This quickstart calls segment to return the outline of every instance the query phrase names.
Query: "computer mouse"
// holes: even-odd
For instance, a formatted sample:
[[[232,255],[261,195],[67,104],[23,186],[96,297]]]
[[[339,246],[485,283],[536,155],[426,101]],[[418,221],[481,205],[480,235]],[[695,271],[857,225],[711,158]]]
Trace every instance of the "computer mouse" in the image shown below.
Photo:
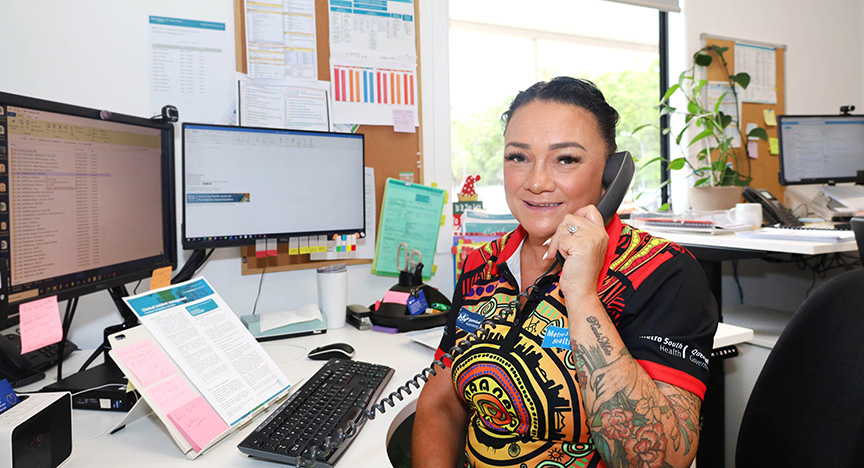
[[[354,348],[348,344],[344,343],[332,343],[330,344],[318,347],[312,350],[308,353],[307,357],[313,360],[328,360],[332,358],[346,359],[350,359],[354,356],[355,352]]]

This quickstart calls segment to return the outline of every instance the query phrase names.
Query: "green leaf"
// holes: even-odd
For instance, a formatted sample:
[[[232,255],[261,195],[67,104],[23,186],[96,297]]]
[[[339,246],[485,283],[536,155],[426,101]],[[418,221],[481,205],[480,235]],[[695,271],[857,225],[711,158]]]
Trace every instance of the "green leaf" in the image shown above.
[[[710,65],[712,61],[712,56],[701,53],[694,54],[694,63],[697,65],[706,67]]]
[[[688,112],[692,114],[699,114],[701,109],[700,108],[699,104],[695,101],[690,100],[688,103]]]
[[[674,113],[677,109],[675,107],[667,106],[662,106],[660,110],[660,117],[670,114]]]
[[[680,144],[682,139],[686,132],[689,125],[686,125],[677,136],[676,139],[676,144]]]
[[[731,124],[733,120],[732,116],[726,114],[722,112],[718,112],[718,115],[720,127],[724,129]]]
[[[667,203],[662,204],[658,209],[658,211],[669,211],[671,207],[670,203],[667,202]]]
[[[768,142],[768,137],[767,132],[764,128],[756,127],[746,134],[748,138],[758,138],[764,141]]]
[[[661,102],[665,102],[666,101],[680,88],[680,84],[675,84],[668,89],[661,100]]]
[[[684,157],[680,157],[673,160],[669,163],[669,169],[672,170],[679,170],[683,168],[686,162],[686,160]]]
[[[712,50],[720,56],[722,56],[727,50],[728,52],[729,47],[713,46],[710,47],[711,51]]]
[[[704,130],[701,132],[695,137],[691,141],[688,145],[688,147],[699,141],[712,135],[713,133],[712,129],[708,129]]]
[[[706,177],[696,181],[694,184],[696,187],[704,185],[708,183],[709,179],[710,178]]]
[[[733,81],[739,84],[743,89],[747,88],[751,80],[751,78],[749,74],[745,72],[741,72],[734,75],[730,75],[729,78]]]
[[[718,114],[719,110],[723,103],[723,101],[728,93],[729,92],[724,92],[721,96],[717,101],[715,104],[714,108],[714,112]]]

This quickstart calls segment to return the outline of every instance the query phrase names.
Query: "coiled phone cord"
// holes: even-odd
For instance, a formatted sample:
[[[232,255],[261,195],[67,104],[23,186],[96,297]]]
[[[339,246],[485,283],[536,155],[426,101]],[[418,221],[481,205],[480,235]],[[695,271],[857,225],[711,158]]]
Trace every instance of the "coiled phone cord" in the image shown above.
[[[461,340],[456,343],[450,350],[421,371],[412,378],[375,404],[370,409],[361,411],[359,420],[355,422],[353,418],[348,420],[346,429],[338,428],[329,436],[325,437],[321,446],[313,445],[305,448],[297,457],[298,467],[313,467],[317,461],[317,456],[326,454],[330,451],[338,447],[347,439],[355,436],[362,427],[370,420],[374,420],[377,412],[383,415],[387,410],[387,404],[391,408],[396,405],[396,398],[400,401],[404,400],[406,396],[412,394],[412,386],[419,390],[422,386],[421,382],[426,383],[429,379],[429,375],[438,375],[435,366],[445,369],[444,359],[448,359],[451,363],[454,358],[463,353],[469,348],[487,337],[497,325],[506,323],[506,316],[519,313],[521,306],[519,298],[529,299],[529,292],[537,288],[539,281],[551,273],[559,264],[563,264],[563,258],[558,254],[555,262],[528,287],[524,293],[519,293],[515,299],[506,304],[502,311],[484,319],[476,331],[470,332]]]

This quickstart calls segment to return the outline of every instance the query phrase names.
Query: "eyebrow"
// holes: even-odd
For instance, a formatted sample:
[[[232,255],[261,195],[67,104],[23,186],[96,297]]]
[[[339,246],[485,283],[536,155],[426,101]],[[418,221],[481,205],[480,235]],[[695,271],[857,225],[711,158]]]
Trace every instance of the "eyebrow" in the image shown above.
[[[577,142],[563,142],[559,143],[556,143],[549,145],[548,150],[555,150],[565,148],[576,148],[581,149],[584,151],[588,151],[584,146]],[[504,146],[507,147],[512,146],[518,148],[529,150],[532,148],[529,144],[518,142],[509,142]]]

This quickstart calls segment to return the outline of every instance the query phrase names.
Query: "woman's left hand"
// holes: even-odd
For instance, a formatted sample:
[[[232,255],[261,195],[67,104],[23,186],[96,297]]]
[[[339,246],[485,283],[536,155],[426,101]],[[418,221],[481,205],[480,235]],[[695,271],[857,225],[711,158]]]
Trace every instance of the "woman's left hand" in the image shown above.
[[[608,241],[608,237],[602,217],[594,205],[588,205],[579,209],[573,214],[566,215],[549,242],[547,256],[553,256],[560,252],[565,261],[562,270],[559,285],[563,294],[567,295],[576,294],[596,297],[598,280],[605,258]],[[575,226],[575,232],[571,232],[570,226]]]

